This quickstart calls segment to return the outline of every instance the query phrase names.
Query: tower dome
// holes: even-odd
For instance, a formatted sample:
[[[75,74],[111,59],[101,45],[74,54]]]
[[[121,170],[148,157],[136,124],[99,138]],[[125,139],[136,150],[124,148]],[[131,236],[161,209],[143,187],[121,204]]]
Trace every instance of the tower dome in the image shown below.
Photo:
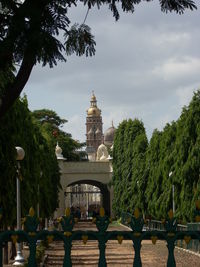
[[[104,136],[104,141],[105,145],[110,146],[112,146],[114,141],[114,136],[116,129],[113,124],[113,123],[112,121],[112,126],[105,131]]]
[[[96,96],[95,97],[94,93],[93,91],[92,96],[90,102],[91,103],[90,107],[87,111],[87,115],[92,117],[93,116],[100,116],[101,114],[101,110],[97,107],[97,103]]]

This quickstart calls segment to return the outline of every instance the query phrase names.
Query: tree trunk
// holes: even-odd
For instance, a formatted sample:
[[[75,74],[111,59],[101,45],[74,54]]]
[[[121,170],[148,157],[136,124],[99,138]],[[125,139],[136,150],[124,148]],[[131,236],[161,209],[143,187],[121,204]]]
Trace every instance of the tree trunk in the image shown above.
[[[33,67],[35,63],[35,55],[31,53],[30,49],[24,54],[24,58],[23,60],[20,68],[17,75],[14,80],[14,81],[8,84],[5,89],[5,93],[0,100],[0,118],[4,117],[3,116],[14,103],[16,99],[20,96],[20,94],[24,88],[30,76]]]

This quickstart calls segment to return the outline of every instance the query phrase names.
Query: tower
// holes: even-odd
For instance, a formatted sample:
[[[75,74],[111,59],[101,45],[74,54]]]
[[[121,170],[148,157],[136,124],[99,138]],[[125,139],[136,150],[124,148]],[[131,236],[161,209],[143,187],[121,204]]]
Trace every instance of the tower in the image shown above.
[[[90,107],[87,111],[86,124],[86,138],[87,152],[90,153],[96,153],[96,152],[98,148],[101,144],[103,139],[103,126],[101,114],[101,110],[97,107],[97,101],[93,91],[92,96],[90,102]]]

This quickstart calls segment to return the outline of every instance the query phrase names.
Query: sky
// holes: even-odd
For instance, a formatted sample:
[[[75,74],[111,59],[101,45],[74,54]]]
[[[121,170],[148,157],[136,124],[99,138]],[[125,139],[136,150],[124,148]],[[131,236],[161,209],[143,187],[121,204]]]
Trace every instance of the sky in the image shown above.
[[[120,9],[120,19],[116,22],[111,13],[105,5],[101,10],[94,9],[89,11],[86,22],[91,27],[96,43],[96,53],[94,57],[78,57],[74,55],[67,58],[67,63],[60,63],[54,68],[35,66],[23,93],[27,94],[30,110],[47,108],[56,111],[59,116],[68,120],[63,129],[71,134],[75,140],[85,141],[86,125],[86,111],[90,105],[90,100],[93,89],[96,96],[98,107],[102,110],[103,127],[104,131],[111,126],[112,119],[116,128],[123,119],[137,118],[143,121],[149,140],[155,128],[162,130],[165,124],[178,119],[184,105],[188,105],[191,100],[194,91],[200,88],[200,10],[199,2],[197,11],[186,11],[184,15],[161,13],[158,1],[144,2],[136,6],[134,13],[123,13]],[[87,11],[86,7],[80,5],[70,10],[69,17],[73,23],[83,23]]]

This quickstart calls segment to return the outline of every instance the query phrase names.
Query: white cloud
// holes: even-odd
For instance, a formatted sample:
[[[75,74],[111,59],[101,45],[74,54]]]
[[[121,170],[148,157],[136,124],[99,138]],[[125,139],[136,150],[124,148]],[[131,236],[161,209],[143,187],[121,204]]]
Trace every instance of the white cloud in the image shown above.
[[[191,40],[191,34],[187,32],[180,32],[182,33],[176,32],[168,32],[166,35],[166,32],[163,32],[159,35],[155,35],[155,31],[154,34],[154,38],[152,39],[152,43],[156,46],[163,46],[164,44],[165,48],[167,46],[173,46],[173,48],[179,46],[180,48],[180,43],[184,44],[186,47]]]
[[[198,76],[199,79],[200,59],[200,58],[187,57],[183,57],[181,58],[170,58],[160,66],[156,66],[153,70],[152,73],[163,77],[166,81],[169,80],[174,80],[179,79],[184,77],[188,77],[190,79],[191,75],[193,77]]]

